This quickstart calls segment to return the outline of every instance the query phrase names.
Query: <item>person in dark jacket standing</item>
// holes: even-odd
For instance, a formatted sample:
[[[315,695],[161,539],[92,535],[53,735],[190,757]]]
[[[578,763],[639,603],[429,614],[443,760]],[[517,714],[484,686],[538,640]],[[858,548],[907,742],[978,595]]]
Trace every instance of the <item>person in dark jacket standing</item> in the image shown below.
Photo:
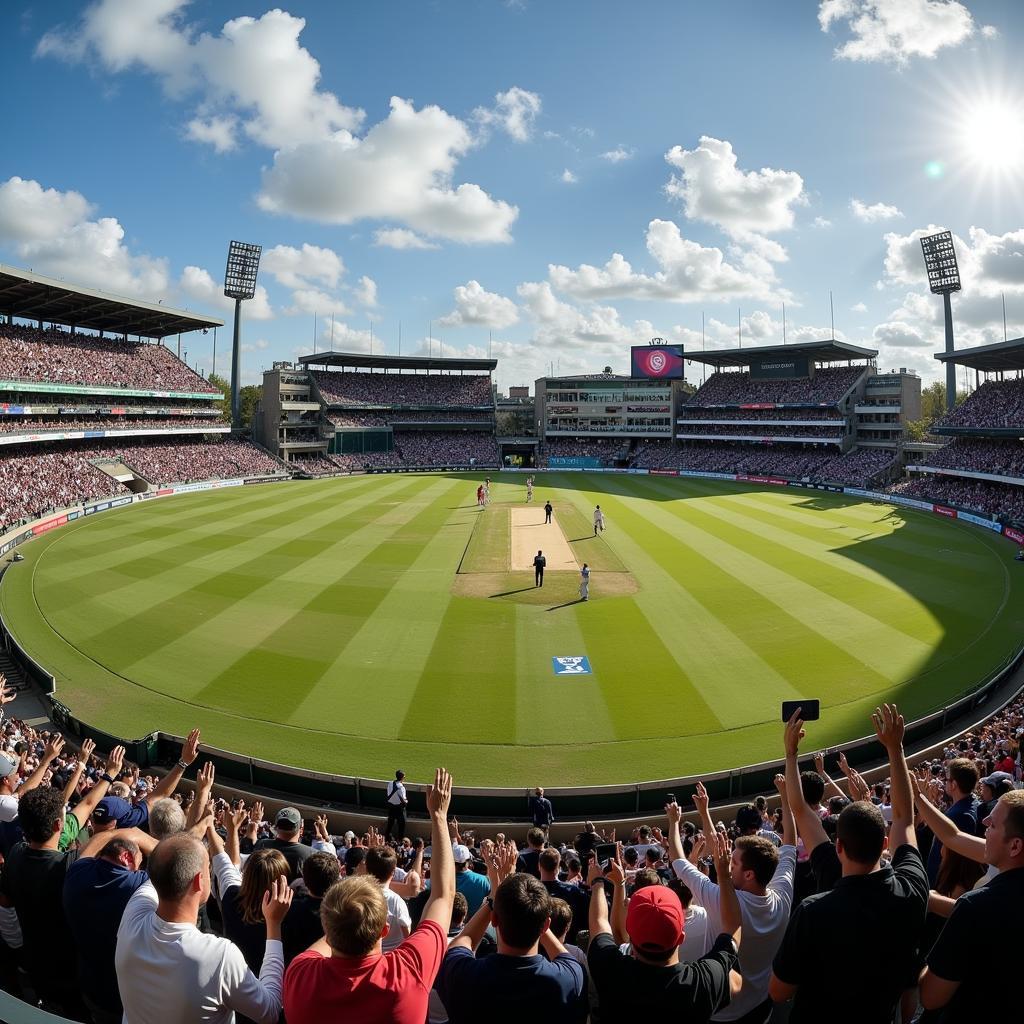
[[[384,833],[385,841],[393,837],[400,843],[404,837],[406,822],[406,809],[408,804],[407,793],[403,781],[405,777],[404,771],[397,770],[395,774],[395,780],[388,784],[387,795],[388,815]]]
[[[541,786],[534,790],[534,795],[529,798],[529,807],[532,819],[532,823],[535,827],[543,829],[546,834],[553,819],[553,809],[550,800],[544,796],[544,790]]]
[[[541,550],[538,550],[537,556],[534,558],[533,563],[535,571],[535,587],[543,587],[544,572],[546,565],[546,559]]]
[[[551,505],[550,501],[547,501],[544,507],[545,515],[545,524],[550,524],[552,521],[553,506]]]

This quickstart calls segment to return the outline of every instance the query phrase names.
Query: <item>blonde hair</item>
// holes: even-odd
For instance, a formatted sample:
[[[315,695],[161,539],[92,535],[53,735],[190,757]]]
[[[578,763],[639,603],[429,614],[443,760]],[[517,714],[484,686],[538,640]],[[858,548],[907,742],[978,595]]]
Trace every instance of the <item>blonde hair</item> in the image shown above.
[[[320,915],[325,937],[332,950],[349,957],[364,957],[370,952],[381,937],[387,918],[387,906],[380,884],[371,876],[352,876],[340,880],[330,887],[322,899]]]

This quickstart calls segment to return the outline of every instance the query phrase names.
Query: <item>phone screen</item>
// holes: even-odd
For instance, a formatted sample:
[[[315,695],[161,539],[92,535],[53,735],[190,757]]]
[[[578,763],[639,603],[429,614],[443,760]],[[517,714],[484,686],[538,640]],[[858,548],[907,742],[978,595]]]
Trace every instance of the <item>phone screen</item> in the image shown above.
[[[815,721],[820,719],[820,701],[816,699],[782,701],[782,720],[786,723],[797,709],[802,709],[800,717],[804,721]]]

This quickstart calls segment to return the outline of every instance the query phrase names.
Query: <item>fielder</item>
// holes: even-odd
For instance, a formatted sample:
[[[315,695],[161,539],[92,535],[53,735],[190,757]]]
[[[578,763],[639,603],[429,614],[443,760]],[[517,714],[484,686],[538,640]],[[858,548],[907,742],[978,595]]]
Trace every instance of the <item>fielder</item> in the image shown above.
[[[599,532],[604,532],[605,528],[605,523],[604,514],[601,509],[600,505],[597,505],[594,511],[593,517],[594,533],[595,537],[598,536]]]
[[[581,578],[579,588],[580,597],[583,602],[588,601],[589,597],[590,570],[587,563],[584,563],[581,572]]]
[[[527,495],[527,503],[532,502],[533,498],[533,489],[534,483],[532,475],[527,477],[526,481]]]

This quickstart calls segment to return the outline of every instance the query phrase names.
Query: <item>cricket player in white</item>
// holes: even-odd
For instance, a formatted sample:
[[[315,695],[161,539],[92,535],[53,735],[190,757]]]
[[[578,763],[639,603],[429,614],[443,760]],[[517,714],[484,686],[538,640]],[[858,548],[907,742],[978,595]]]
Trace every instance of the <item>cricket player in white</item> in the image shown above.
[[[580,596],[583,601],[587,601],[589,597],[590,570],[587,563],[584,563],[581,572],[581,579],[579,589]]]
[[[527,503],[532,502],[533,498],[533,479],[532,475],[527,477],[526,481],[527,495]]]
[[[594,511],[593,517],[594,531],[594,535],[597,536],[599,532],[603,532],[605,528],[605,524],[604,515],[599,505],[597,505]]]

